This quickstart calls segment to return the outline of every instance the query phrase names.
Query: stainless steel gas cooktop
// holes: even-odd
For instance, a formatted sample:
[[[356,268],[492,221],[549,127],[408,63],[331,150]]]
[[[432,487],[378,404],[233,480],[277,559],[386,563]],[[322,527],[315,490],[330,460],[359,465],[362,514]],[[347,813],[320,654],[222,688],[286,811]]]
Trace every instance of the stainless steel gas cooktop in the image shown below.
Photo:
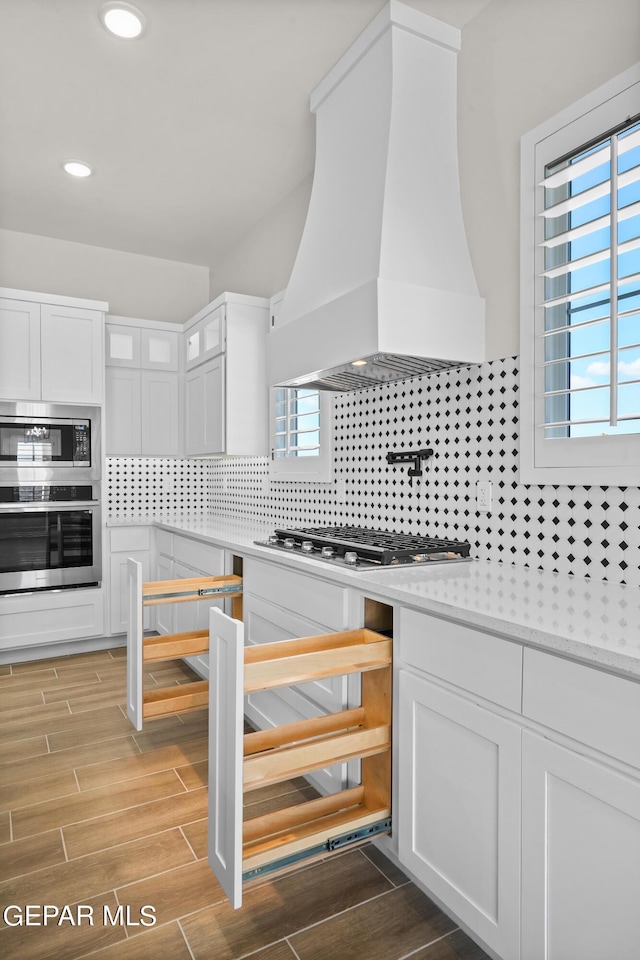
[[[461,561],[470,559],[470,544],[465,542],[394,533],[351,526],[326,527],[277,530],[265,541],[255,541],[260,545],[287,552],[291,555],[304,556],[357,570],[369,570],[408,564]]]

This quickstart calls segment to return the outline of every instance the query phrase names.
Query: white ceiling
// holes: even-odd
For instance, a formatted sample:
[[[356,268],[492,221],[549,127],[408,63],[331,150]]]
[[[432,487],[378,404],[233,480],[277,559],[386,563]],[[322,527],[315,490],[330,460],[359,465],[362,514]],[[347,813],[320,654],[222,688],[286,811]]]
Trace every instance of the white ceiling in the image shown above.
[[[141,39],[127,42],[107,34],[97,18],[102,0],[0,0],[0,228],[19,231],[212,267],[225,246],[237,240],[312,171],[314,159],[314,119],[307,106],[310,92],[384,4],[379,0],[132,0],[147,17],[147,31]],[[462,28],[490,0],[408,0],[409,5]],[[78,181],[62,172],[61,163],[67,158],[81,158],[95,166],[95,176]]]

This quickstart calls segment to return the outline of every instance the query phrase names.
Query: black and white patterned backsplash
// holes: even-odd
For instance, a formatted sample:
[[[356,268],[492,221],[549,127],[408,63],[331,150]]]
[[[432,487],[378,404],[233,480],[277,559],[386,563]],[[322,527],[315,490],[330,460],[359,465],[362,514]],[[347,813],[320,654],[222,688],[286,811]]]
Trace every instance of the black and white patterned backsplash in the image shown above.
[[[344,522],[402,532],[469,540],[473,556],[640,586],[640,487],[521,485],[518,481],[518,442],[519,420],[517,358],[508,358],[357,392],[336,395],[334,415],[334,481],[330,484],[271,482],[265,456],[203,460],[112,458],[108,463],[109,511],[118,516],[152,516],[161,512],[192,513],[203,510],[228,519],[269,520],[278,525],[321,525]],[[386,461],[387,451],[433,448],[423,478],[410,482],[407,465],[390,466]],[[491,513],[478,514],[475,499],[477,480],[489,480],[493,483]]]

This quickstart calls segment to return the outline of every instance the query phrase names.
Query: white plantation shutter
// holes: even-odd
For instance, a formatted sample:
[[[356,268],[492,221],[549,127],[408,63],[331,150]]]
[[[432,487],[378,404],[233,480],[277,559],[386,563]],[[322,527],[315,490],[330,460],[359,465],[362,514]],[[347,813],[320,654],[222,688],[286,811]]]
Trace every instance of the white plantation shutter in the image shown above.
[[[589,483],[639,483],[640,472],[640,81],[628,82],[631,72],[640,77],[640,68],[622,75],[620,96],[608,96],[589,110],[583,100],[576,107],[576,120],[567,123],[568,110],[523,139],[523,258],[534,264],[530,303],[527,270],[523,266],[522,357],[523,402],[522,473],[523,482]],[[525,226],[531,210],[531,237]],[[557,132],[548,132],[555,121]]]
[[[318,482],[329,482],[332,478],[332,395],[324,391],[298,388],[274,388],[271,393],[271,453],[270,476],[272,480],[288,480]]]
[[[545,206],[541,213],[544,222],[543,325],[540,335],[544,341],[543,378],[545,437],[595,436],[604,433],[636,433],[640,431],[640,124],[629,125],[594,146],[548,166],[543,182]]]

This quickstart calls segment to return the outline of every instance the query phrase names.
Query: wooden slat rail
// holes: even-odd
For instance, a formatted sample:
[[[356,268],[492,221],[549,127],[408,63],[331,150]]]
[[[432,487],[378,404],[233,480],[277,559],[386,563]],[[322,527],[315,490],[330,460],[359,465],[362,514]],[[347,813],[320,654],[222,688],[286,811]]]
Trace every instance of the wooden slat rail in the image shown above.
[[[221,576],[198,578],[189,578],[166,581],[160,581],[143,583],[142,588],[143,606],[171,603],[195,601],[206,599],[215,599],[219,597],[236,597],[242,595],[242,578],[236,575],[225,575]]]

